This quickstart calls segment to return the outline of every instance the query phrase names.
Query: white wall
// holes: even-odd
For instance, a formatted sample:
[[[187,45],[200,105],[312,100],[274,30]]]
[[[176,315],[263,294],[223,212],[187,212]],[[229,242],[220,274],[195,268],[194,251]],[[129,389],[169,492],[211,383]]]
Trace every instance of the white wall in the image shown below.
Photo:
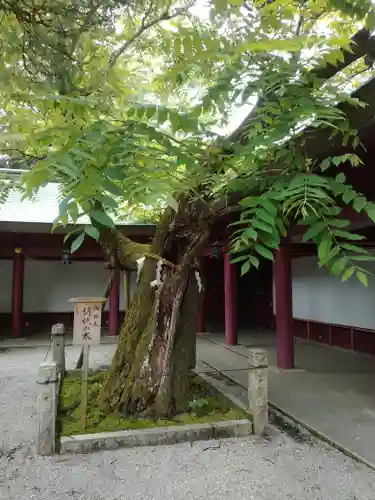
[[[13,268],[13,264],[12,260],[6,260],[0,259],[0,313],[10,313],[12,306],[12,294]]]
[[[354,277],[343,283],[338,278],[331,276],[325,268],[318,268],[316,257],[302,257],[293,259],[292,266],[293,312],[295,318],[314,320],[320,322],[351,326],[368,329],[375,329],[375,263],[370,263],[366,266],[374,275],[369,278],[369,286],[365,287]]]
[[[67,312],[72,311],[72,304],[67,301],[71,298],[81,296],[102,296],[109,279],[109,271],[105,269],[102,262],[84,262],[76,261],[69,265],[64,265],[57,261],[25,260],[25,267],[24,298],[24,312]],[[123,276],[121,273],[120,284],[120,310],[124,310],[124,283]],[[131,280],[132,284],[131,293],[134,293],[135,285],[135,275]],[[108,310],[108,302],[106,307]]]

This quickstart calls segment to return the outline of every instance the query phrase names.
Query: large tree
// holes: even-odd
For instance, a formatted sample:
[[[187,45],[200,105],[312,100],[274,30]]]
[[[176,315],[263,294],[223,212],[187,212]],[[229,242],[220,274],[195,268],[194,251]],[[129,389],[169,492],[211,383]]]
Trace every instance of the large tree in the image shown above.
[[[259,257],[271,259],[291,225],[301,223],[307,239],[317,242],[320,262],[345,280],[354,274],[365,283],[367,272],[358,264],[373,257],[352,241],[361,237],[346,230],[350,222],[340,219],[341,199],[374,218],[374,206],[345,183],[345,176],[321,176],[322,171],[346,162],[361,163],[355,153],[321,159],[311,152],[319,139],[316,132],[324,128],[324,138],[335,135],[353,147],[358,146],[354,110],[363,104],[349,95],[370,74],[375,43],[369,32],[373,29],[374,16],[370,2],[327,0],[213,0],[205,2],[162,0],[15,1],[0,1],[2,13],[1,49],[2,147],[5,164],[27,169],[18,187],[31,196],[45,182],[56,181],[61,184],[60,223],[77,222],[84,213],[90,216],[92,225],[77,230],[71,248],[77,249],[87,236],[98,240],[117,268],[139,271],[139,284],[121,330],[119,344],[101,395],[103,409],[166,415],[183,410],[189,401],[188,374],[195,361],[195,329],[197,313],[204,286],[198,265],[213,227],[231,213],[242,213],[231,243],[244,272],[259,264]],[[159,221],[151,246],[134,243],[116,230],[113,215],[139,209],[152,207]],[[6,178],[3,183],[3,196],[14,185]]]

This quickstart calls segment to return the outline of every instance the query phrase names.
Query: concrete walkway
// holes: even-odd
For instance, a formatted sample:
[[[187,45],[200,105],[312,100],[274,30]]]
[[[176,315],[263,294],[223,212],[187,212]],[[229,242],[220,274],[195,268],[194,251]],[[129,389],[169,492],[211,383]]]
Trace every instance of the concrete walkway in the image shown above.
[[[206,334],[199,338],[197,344],[197,357],[202,363],[198,367],[202,371],[214,368],[244,388],[247,388],[247,356],[249,347],[263,348],[269,353],[269,399],[272,404],[309,428],[324,436],[339,447],[358,457],[375,468],[375,358],[310,342],[296,338],[295,346],[296,370],[281,371],[276,368],[276,350],[274,333],[255,332],[240,336],[239,345],[231,347],[225,345],[223,335]]]

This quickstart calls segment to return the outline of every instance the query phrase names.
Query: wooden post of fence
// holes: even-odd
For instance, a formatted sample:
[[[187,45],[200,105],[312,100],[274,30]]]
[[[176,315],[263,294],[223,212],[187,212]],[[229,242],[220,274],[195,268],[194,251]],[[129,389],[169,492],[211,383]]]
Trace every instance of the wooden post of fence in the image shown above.
[[[55,444],[57,408],[58,374],[56,362],[45,362],[40,365],[38,376],[39,392],[37,402],[37,429],[36,450],[37,454],[45,456],[51,455],[55,453]]]
[[[87,413],[88,403],[88,382],[89,360],[89,353],[90,345],[84,345],[83,350],[83,355],[82,378],[82,405],[81,409],[82,427],[84,431],[86,428]]]
[[[255,435],[261,436],[266,432],[268,423],[267,384],[268,361],[266,351],[259,349],[249,349],[249,378],[248,391],[249,407],[253,420],[253,430]]]
[[[64,376],[65,370],[65,325],[59,323],[52,326],[51,334],[52,344],[52,359],[57,363],[57,368],[60,372],[62,376]]]

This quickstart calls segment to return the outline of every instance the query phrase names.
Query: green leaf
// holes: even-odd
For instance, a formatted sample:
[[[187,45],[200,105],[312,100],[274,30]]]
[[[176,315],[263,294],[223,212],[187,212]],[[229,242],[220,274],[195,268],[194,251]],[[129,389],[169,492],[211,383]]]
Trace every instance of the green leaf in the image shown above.
[[[245,229],[242,234],[245,238],[249,238],[254,240],[255,242],[257,239],[258,235],[256,231],[250,227],[246,229]]]
[[[101,211],[94,211],[90,212],[90,218],[95,220],[97,222],[103,226],[112,228],[114,227],[114,223],[113,221],[105,212]]]
[[[338,227],[341,228],[346,227],[351,224],[349,220],[341,219],[330,219],[329,221],[329,225],[334,227]]]
[[[348,267],[343,274],[341,278],[341,281],[344,282],[348,280],[353,275],[355,271],[355,267],[353,265],[352,267]]]
[[[163,123],[167,121],[168,117],[168,111],[164,108],[159,108],[157,114],[157,119],[159,123]]]
[[[298,223],[300,225],[304,225],[311,226],[317,222],[321,220],[320,217],[314,214],[315,215],[309,215],[301,219]]]
[[[280,234],[280,235],[285,237],[287,234],[287,230],[282,219],[278,218],[276,220],[276,226]]]
[[[370,262],[374,262],[375,260],[375,255],[369,254],[367,255],[361,255],[353,256],[352,258],[357,261]]]
[[[262,245],[255,245],[254,248],[257,253],[263,257],[269,260],[274,260],[274,257],[272,251]]]
[[[347,264],[348,261],[346,257],[342,257],[342,258],[335,261],[331,267],[331,273],[337,276],[341,274]]]
[[[240,205],[247,207],[254,207],[260,204],[260,198],[258,197],[249,196],[249,197],[244,198],[240,201]]]
[[[338,230],[334,230],[334,232],[333,232],[336,237],[343,238],[350,240],[356,241],[365,239],[365,237],[361,235],[347,231]]]
[[[241,218],[241,220],[235,221],[229,224],[229,227],[234,226],[243,226],[247,224],[252,223],[252,219],[243,219]],[[241,217],[242,217],[243,214],[241,214]]]
[[[100,232],[96,227],[92,226],[87,226],[85,229],[86,234],[90,235],[89,236],[97,241],[98,241],[100,236]]]
[[[73,253],[77,251],[82,245],[84,241],[85,235],[85,233],[83,232],[72,242],[71,247],[71,253]]]
[[[265,197],[261,199],[260,202],[266,211],[274,218],[276,217],[277,213],[277,207],[267,198]]]
[[[375,204],[373,203],[368,203],[365,208],[365,210],[370,219],[375,223]]]
[[[368,286],[368,279],[367,275],[363,272],[361,271],[357,271],[356,274],[357,277],[360,282],[366,287]]]
[[[367,199],[363,196],[360,195],[355,198],[353,202],[353,207],[357,212],[361,212],[366,205],[367,203]]]
[[[323,264],[327,261],[331,250],[332,244],[332,240],[333,239],[325,237],[327,238],[322,239],[318,246],[318,255],[319,261]]]
[[[274,217],[270,215],[267,211],[262,209],[258,209],[256,213],[257,217],[258,217],[268,224],[270,224],[272,227],[275,223]]]
[[[337,217],[342,211],[343,210],[339,207],[335,206],[327,206],[329,207],[325,207],[325,211],[326,215],[328,215],[332,217]]]
[[[326,225],[324,221],[319,221],[310,227],[308,231],[303,235],[303,241],[307,241],[311,239],[313,239],[319,234],[326,228]]]
[[[63,242],[66,243],[66,242],[70,237],[71,236],[76,233],[82,230],[79,228],[75,228],[75,229],[71,231],[66,234],[65,235],[63,239]]]
[[[252,225],[254,227],[268,233],[272,233],[273,229],[272,227],[265,223],[261,220],[255,220]]]
[[[242,255],[233,259],[231,259],[231,263],[233,264],[237,263],[242,262],[245,260],[249,260],[249,256],[245,255]]]
[[[355,198],[356,194],[356,192],[355,191],[351,189],[347,189],[344,193],[342,197],[344,203],[348,204]]]
[[[341,156],[337,156],[332,158],[332,163],[336,166],[340,165],[343,161],[343,157]]]
[[[114,180],[123,181],[125,177],[125,173],[123,167],[109,167],[106,171],[107,176],[112,179]]]
[[[327,157],[321,162],[319,166],[322,171],[326,171],[330,166],[332,158],[331,157]]]
[[[330,180],[329,182],[329,186],[332,192],[335,197],[340,196],[346,191],[347,187],[345,184],[342,184],[334,180]]]
[[[346,177],[344,173],[340,172],[335,178],[336,181],[340,183],[344,183],[346,179]]]
[[[105,206],[106,206],[112,209],[117,209],[118,207],[118,203],[115,199],[108,195],[104,194],[100,196],[100,199],[104,207]]]
[[[341,243],[340,246],[344,249],[353,252],[368,254],[368,250],[360,246],[354,245],[347,243]]]
[[[71,197],[69,196],[60,201],[59,206],[59,215],[61,216],[65,214],[68,210],[68,206],[70,201],[71,201]]]
[[[282,51],[293,52],[301,50],[306,41],[306,37],[302,36],[295,36],[290,39],[277,39],[273,40],[269,38],[265,38],[258,41],[252,42],[246,42],[241,46],[238,47],[240,51],[246,50],[253,53],[262,52],[266,53],[272,51]],[[230,4],[231,3],[235,2],[235,5],[243,5],[243,1],[237,0],[230,0]]]
[[[328,255],[327,255],[325,260],[320,262],[320,267],[326,265],[340,253],[341,249],[339,246],[336,246],[332,248]]]
[[[110,180],[106,180],[103,182],[103,186],[104,190],[105,190],[116,196],[123,197],[124,195],[124,191],[122,188],[111,181]]]
[[[249,259],[251,263],[254,267],[259,268],[260,262],[258,258],[252,255],[249,255]]]
[[[249,260],[248,260],[242,264],[241,269],[241,276],[242,276],[248,272],[250,270],[251,264]]]
[[[261,238],[261,243],[273,249],[278,249],[280,244],[280,236],[277,230],[275,230],[272,234],[266,233],[268,234],[263,234]]]

